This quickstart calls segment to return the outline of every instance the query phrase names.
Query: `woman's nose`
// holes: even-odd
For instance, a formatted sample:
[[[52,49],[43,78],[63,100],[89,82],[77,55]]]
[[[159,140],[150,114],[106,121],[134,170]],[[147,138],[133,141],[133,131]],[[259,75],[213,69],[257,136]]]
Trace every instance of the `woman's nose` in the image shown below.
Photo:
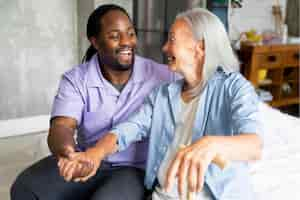
[[[165,52],[167,51],[167,43],[166,41],[162,48],[162,51]]]

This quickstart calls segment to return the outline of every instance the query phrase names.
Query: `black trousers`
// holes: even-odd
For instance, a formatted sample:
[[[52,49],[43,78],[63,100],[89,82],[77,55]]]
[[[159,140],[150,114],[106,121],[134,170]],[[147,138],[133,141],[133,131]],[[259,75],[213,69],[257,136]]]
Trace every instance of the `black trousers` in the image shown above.
[[[143,184],[144,176],[144,171],[133,167],[112,167],[105,163],[101,165],[96,175],[84,183],[66,182],[59,174],[57,165],[57,161],[52,155],[41,160],[25,170],[16,179],[11,188],[11,200],[88,200],[140,200],[144,199],[145,192]]]

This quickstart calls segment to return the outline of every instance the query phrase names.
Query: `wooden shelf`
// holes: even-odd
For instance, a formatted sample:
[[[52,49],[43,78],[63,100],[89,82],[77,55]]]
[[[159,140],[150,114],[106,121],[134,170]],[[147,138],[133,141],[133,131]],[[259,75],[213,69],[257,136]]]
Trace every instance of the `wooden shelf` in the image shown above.
[[[269,91],[273,95],[273,100],[269,104],[275,107],[278,107],[295,104],[300,104],[299,91],[299,85],[300,55],[300,44],[287,44],[265,45],[256,45],[249,43],[245,43],[241,45],[241,49],[239,53],[242,64],[242,73],[256,88],[260,88],[264,90]],[[263,81],[259,80],[258,73],[262,69],[267,70],[266,76],[267,82],[262,84]]]
[[[296,104],[300,104],[300,98],[287,98],[283,100],[273,101],[272,100],[269,104],[274,107],[279,107],[283,106]]]

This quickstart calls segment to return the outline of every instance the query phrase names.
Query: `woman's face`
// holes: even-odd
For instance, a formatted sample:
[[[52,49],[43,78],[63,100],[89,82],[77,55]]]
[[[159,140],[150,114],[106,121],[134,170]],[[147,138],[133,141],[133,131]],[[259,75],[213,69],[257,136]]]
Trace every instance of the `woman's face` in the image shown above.
[[[200,70],[199,67],[203,62],[204,48],[202,44],[204,42],[195,40],[192,31],[189,26],[187,22],[183,19],[178,18],[180,19],[176,19],[170,29],[167,42],[164,45],[162,50],[166,54],[167,58],[167,63],[170,70],[180,73],[185,76],[186,75],[195,73]]]

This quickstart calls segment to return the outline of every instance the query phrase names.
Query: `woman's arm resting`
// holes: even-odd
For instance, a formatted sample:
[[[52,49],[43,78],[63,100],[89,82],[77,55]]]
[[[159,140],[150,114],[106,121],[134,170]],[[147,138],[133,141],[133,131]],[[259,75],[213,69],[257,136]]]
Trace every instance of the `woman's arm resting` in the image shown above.
[[[207,136],[203,137],[191,145],[186,147],[179,150],[175,158],[169,167],[167,174],[165,187],[168,191],[174,182],[176,177],[178,177],[178,190],[181,195],[184,188],[184,183],[188,180],[189,191],[194,192],[199,191],[203,188],[204,180],[204,175],[210,163],[218,156],[222,158],[227,161],[235,160],[238,161],[248,161],[260,159],[262,150],[262,144],[261,140],[258,135],[254,134],[240,134],[242,135],[230,136]]]

